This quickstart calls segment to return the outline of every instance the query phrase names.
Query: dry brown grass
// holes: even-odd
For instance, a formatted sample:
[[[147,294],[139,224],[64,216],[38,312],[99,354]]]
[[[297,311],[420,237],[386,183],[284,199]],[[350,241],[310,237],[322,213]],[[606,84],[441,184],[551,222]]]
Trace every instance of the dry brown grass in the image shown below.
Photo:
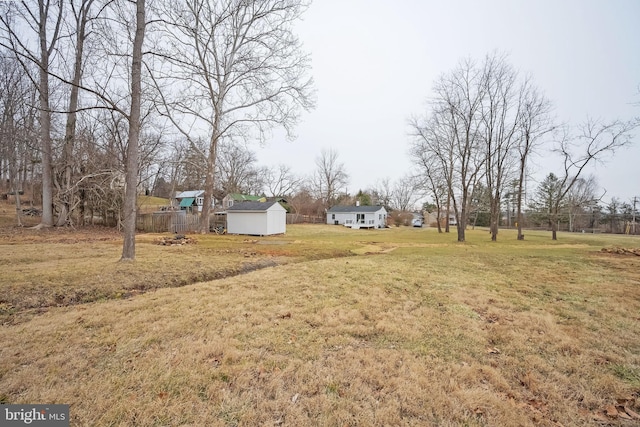
[[[526,242],[517,242],[510,232],[500,233],[501,243],[488,244],[486,231],[468,232],[471,243],[457,244],[454,236],[439,235],[433,230],[394,229],[370,232],[326,226],[290,227],[288,235],[265,239],[223,236],[231,240],[200,241],[192,247],[168,248],[188,254],[180,262],[200,256],[200,262],[215,262],[224,250],[241,249],[294,261],[237,276],[171,289],[159,289],[126,299],[97,301],[73,306],[52,308],[19,324],[0,327],[0,401],[12,403],[70,403],[73,426],[320,426],[371,425],[559,426],[634,425],[639,421],[623,418],[640,411],[640,258],[599,253],[601,246],[640,246],[638,239],[605,236],[561,235],[560,242],[551,242],[548,235],[528,235]],[[109,275],[132,267],[115,263],[119,249],[116,240],[88,243],[83,248],[108,259]],[[59,254],[58,262],[38,266],[54,270],[78,259],[68,254],[76,244],[34,243],[42,253]],[[152,236],[142,236],[136,266],[143,269],[157,256]],[[360,255],[327,258],[333,251]],[[231,252],[238,263],[245,260],[245,253]],[[158,264],[165,273],[172,265]],[[81,268],[92,272],[91,263]]]
[[[50,307],[71,305],[109,299],[120,299],[158,288],[177,287],[230,276],[269,266],[311,259],[333,258],[351,255],[350,248],[359,246],[353,242],[340,245],[318,244],[308,240],[296,240],[288,236],[274,236],[258,238],[243,236],[190,235],[197,243],[180,246],[161,246],[157,243],[168,234],[142,234],[137,237],[137,262],[132,264],[117,263],[121,253],[122,237],[116,230],[99,227],[91,227],[77,230],[56,228],[37,230],[22,228],[6,228],[0,232],[0,265],[4,271],[0,278],[0,323],[18,323],[46,310]]]

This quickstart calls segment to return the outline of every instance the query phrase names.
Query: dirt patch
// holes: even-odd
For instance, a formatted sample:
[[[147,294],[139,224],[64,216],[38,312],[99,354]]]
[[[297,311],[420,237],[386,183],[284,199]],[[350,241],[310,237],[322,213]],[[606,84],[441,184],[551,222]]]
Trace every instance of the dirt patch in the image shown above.
[[[97,226],[89,226],[80,228],[64,227],[50,227],[37,229],[28,227],[4,227],[0,228],[0,243],[10,244],[17,243],[23,244],[44,243],[55,243],[68,244],[97,242],[116,241],[121,241],[123,234],[112,228]]]

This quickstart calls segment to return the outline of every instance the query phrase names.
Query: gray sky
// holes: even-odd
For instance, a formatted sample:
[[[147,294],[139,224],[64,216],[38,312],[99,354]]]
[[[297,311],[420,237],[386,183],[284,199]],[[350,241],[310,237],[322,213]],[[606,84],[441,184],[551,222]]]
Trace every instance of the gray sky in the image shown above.
[[[288,164],[298,174],[309,174],[315,169],[314,160],[323,148],[336,149],[350,176],[349,191],[352,195],[386,177],[394,181],[407,173],[412,167],[408,154],[409,143],[407,119],[423,112],[434,81],[440,74],[448,72],[464,57],[482,60],[485,55],[494,51],[507,53],[512,65],[522,73],[531,75],[539,87],[554,104],[558,121],[576,124],[588,117],[605,120],[619,118],[625,120],[640,116],[640,85],[640,0],[521,0],[454,0],[450,1],[410,0],[315,0],[297,30],[306,50],[311,53],[317,93],[317,108],[304,116],[297,130],[297,139],[291,143],[277,134],[262,148],[255,147],[260,165]],[[591,169],[606,190],[605,202],[614,196],[626,201],[640,194],[640,131],[635,131],[635,146],[618,153],[604,165]],[[538,177],[557,171],[546,157],[535,160]]]

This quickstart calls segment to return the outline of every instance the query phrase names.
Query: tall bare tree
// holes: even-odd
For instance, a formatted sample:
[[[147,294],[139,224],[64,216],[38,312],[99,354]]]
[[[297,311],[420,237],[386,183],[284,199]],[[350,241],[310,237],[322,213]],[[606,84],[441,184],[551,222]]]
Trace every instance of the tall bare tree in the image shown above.
[[[344,190],[348,182],[349,176],[343,163],[339,161],[339,155],[337,151],[333,149],[323,149],[320,154],[315,160],[316,168],[311,179],[313,191],[318,199],[321,199],[325,209],[328,208],[338,200],[340,192]]]
[[[553,131],[555,126],[551,115],[553,107],[551,103],[533,84],[529,77],[523,83],[520,89],[519,100],[520,107],[518,121],[518,130],[520,134],[517,147],[518,165],[518,172],[516,196],[516,208],[517,240],[524,240],[522,229],[524,220],[522,211],[527,169],[530,156],[535,153],[542,141],[543,136]]]
[[[85,42],[87,35],[87,26],[91,17],[91,7],[95,0],[81,0],[78,2],[70,1],[69,5],[73,18],[71,24],[70,33],[75,35],[73,50],[73,66],[69,96],[68,108],[63,147],[61,167],[62,171],[62,181],[59,185],[59,205],[57,225],[61,226],[70,223],[70,216],[75,197],[74,184],[72,180],[73,166],[73,154],[76,134],[77,112],[79,101],[79,91],[83,67]]]
[[[219,144],[222,140],[234,141],[239,139],[264,138],[274,126],[282,127],[290,134],[301,110],[312,108],[311,80],[306,76],[309,69],[309,57],[301,51],[300,43],[293,33],[293,25],[307,7],[303,0],[189,0],[185,2],[166,2],[163,7],[163,19],[166,24],[165,57],[168,64],[163,75],[157,75],[156,82],[159,88],[171,85],[171,91],[164,90],[164,111],[184,136],[191,140],[198,131],[206,130],[209,142],[206,158],[206,175],[204,203],[200,225],[200,232],[208,232],[217,152]]]
[[[2,185],[6,182],[10,185],[6,189],[9,193],[14,195],[16,208],[16,219],[18,227],[22,225],[21,216],[22,212],[20,195],[23,190],[26,179],[26,173],[31,159],[37,157],[35,148],[28,143],[37,135],[35,122],[37,114],[36,105],[37,94],[35,88],[25,76],[24,70],[12,53],[4,51],[0,57],[0,162]]]
[[[439,233],[443,233],[441,222],[442,211],[448,194],[446,180],[441,164],[437,156],[432,153],[428,147],[430,142],[427,131],[429,130],[422,127],[414,118],[410,123],[413,130],[413,135],[414,139],[411,144],[410,153],[413,162],[416,166],[419,174],[416,178],[417,183],[417,187],[421,189],[424,195],[432,199],[436,208],[436,216],[437,228]]]
[[[485,170],[484,176],[489,196],[490,220],[491,241],[497,241],[498,228],[501,217],[501,203],[505,185],[513,172],[516,161],[515,149],[518,139],[518,120],[520,108],[517,86],[517,73],[507,62],[506,57],[494,54],[486,57],[483,66],[481,85],[484,96],[481,103],[481,117],[480,130],[484,144],[485,158],[484,162]]]
[[[452,71],[442,76],[436,81],[434,89],[435,94],[431,115],[426,118],[424,124],[419,124],[418,133],[422,133],[429,143],[427,146],[438,159],[446,180],[450,200],[456,217],[457,239],[461,242],[465,241],[465,232],[468,219],[469,206],[474,186],[483,176],[486,157],[481,147],[482,137],[479,128],[481,117],[481,105],[486,91],[482,83],[483,72],[470,60],[464,60]]]
[[[12,2],[6,3],[0,13],[0,23],[2,27],[1,45],[14,52],[16,56],[23,64],[24,71],[29,73],[30,69],[25,63],[30,62],[36,65],[38,70],[38,76],[31,78],[37,87],[39,95],[39,112],[40,140],[42,164],[42,198],[43,210],[41,222],[39,227],[48,227],[53,225],[53,180],[52,159],[53,151],[51,135],[51,118],[49,72],[52,58],[59,40],[64,12],[64,2],[60,0],[32,0],[34,1]],[[29,37],[23,37],[22,32],[23,28],[31,32]],[[37,50],[31,49],[31,40],[38,46]]]
[[[131,104],[128,119],[128,137],[126,165],[126,182],[123,212],[124,220],[123,224],[124,240],[121,261],[130,261],[135,259],[135,237],[137,202],[137,189],[139,170],[138,158],[139,156],[140,118],[142,90],[142,59],[143,55],[142,48],[144,40],[146,24],[145,11],[145,0],[136,0],[136,9],[135,34],[133,42],[131,70]]]

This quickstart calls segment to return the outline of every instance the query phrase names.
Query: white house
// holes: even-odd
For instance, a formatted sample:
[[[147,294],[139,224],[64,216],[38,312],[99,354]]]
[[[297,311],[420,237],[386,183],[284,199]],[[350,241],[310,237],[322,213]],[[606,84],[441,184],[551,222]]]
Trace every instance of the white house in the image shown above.
[[[194,212],[201,212],[203,207],[204,201],[204,190],[194,190],[190,191],[184,191],[176,194],[175,198],[176,202],[174,206],[178,207],[182,210],[190,210]],[[212,207],[214,207],[215,200],[212,198]]]
[[[386,228],[387,212],[383,206],[334,206],[327,211],[327,224],[344,225],[353,228]]]
[[[235,203],[227,209],[227,233],[232,234],[261,235],[286,234],[286,209],[276,201],[272,202],[245,202]]]

